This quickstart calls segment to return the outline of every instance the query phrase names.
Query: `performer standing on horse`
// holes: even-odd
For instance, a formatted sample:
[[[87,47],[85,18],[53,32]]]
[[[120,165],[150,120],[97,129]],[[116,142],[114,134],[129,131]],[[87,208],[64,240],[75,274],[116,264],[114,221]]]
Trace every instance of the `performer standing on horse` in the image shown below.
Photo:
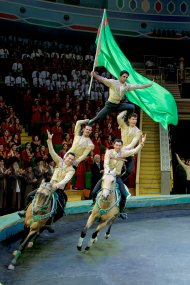
[[[136,126],[138,117],[136,113],[130,113],[128,116],[127,111],[122,111],[117,117],[117,121],[119,125],[119,127],[121,131],[121,138],[123,142],[123,147],[127,146],[130,149],[135,147],[138,143],[142,135],[142,131]],[[126,172],[123,178],[124,182],[126,180],[129,175],[131,175],[132,172],[134,167],[134,156],[132,155],[127,158],[127,162],[125,163],[126,167]]]
[[[106,151],[104,161],[104,169],[107,173],[115,168],[116,170],[116,181],[119,185],[120,193],[121,193],[120,212],[120,216],[122,219],[126,219],[126,215],[123,211],[125,207],[127,194],[125,188],[125,186],[121,178],[121,171],[126,157],[133,155],[141,150],[146,140],[146,135],[144,135],[143,137],[142,135],[142,140],[136,148],[130,149],[127,147],[123,147],[123,141],[120,139],[116,139],[114,142],[114,148]],[[101,188],[101,180],[99,180],[92,192],[92,197],[94,202],[98,193]]]
[[[84,161],[90,152],[90,151],[94,149],[94,143],[93,145],[91,138],[90,140],[90,135],[92,132],[92,127],[88,125],[89,119],[85,119],[87,120],[78,120],[76,123],[75,129],[74,132],[74,138],[73,143],[71,147],[65,155],[65,157],[68,152],[71,152],[75,154],[75,160],[74,165],[77,166],[83,161]],[[82,125],[86,125],[82,132],[81,128]]]
[[[78,120],[75,127],[74,134],[74,139],[71,148],[67,151],[75,154],[75,159],[74,166],[77,167],[76,170],[76,174],[75,189],[84,189],[85,187],[85,175],[86,169],[85,160],[88,155],[94,148],[94,143],[93,145],[91,138],[90,140],[90,135],[92,131],[92,127],[87,125],[89,120],[90,119],[85,119],[87,120]],[[82,130],[82,125],[86,125],[85,126]]]

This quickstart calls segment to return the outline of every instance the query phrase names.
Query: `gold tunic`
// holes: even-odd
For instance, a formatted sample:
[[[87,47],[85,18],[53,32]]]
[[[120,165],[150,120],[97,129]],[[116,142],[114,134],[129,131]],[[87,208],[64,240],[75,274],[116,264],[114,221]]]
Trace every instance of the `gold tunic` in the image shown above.
[[[137,89],[144,89],[148,87],[152,86],[153,83],[147,84],[128,84],[126,83],[122,84],[119,80],[109,79],[106,78],[101,76],[97,76],[97,80],[98,80],[103,83],[108,87],[109,87],[109,94],[108,101],[115,104],[119,104],[122,99],[124,98],[125,94],[127,91],[131,91]]]
[[[81,127],[81,125],[85,124],[86,120],[78,120],[76,124],[74,134],[75,134],[72,146],[71,147],[67,152],[72,152],[75,154],[77,163],[79,163],[85,159],[87,157],[90,152],[90,151],[94,149],[94,145],[89,137],[86,137],[82,135],[80,135]]]
[[[117,175],[121,175],[121,172],[124,161],[123,162],[122,159],[130,156],[133,155],[138,152],[142,149],[142,144],[139,144],[136,148],[132,149],[130,149],[127,147],[122,147],[122,149],[118,152],[117,152],[113,149],[107,150],[105,154],[104,161],[104,170],[107,171],[114,170],[112,169],[116,168],[116,173]],[[120,158],[121,160],[119,160]]]
[[[75,173],[75,168],[74,170],[73,166],[68,166],[65,164],[63,159],[55,152],[53,148],[52,142],[53,141],[48,139],[47,142],[49,152],[53,160],[55,161],[56,165],[53,175],[50,182],[53,184],[57,184],[57,187],[64,190],[65,186],[71,179]]]
[[[133,148],[136,146],[140,139],[142,135],[142,134],[141,130],[136,127],[137,126],[132,127],[128,126],[125,122],[124,119],[124,115],[128,112],[126,111],[122,111],[117,117],[117,121],[121,130],[121,138],[123,142],[123,146],[128,146],[129,149]]]

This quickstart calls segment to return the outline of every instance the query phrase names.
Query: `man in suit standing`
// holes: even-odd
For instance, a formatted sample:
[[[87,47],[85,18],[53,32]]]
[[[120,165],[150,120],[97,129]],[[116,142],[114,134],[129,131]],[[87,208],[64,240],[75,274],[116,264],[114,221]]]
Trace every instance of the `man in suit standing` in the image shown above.
[[[94,155],[94,161],[92,165],[91,166],[91,174],[92,172],[91,181],[91,189],[95,189],[94,188],[97,182],[101,179],[103,172],[103,165],[101,161],[100,156],[101,155],[98,154]]]

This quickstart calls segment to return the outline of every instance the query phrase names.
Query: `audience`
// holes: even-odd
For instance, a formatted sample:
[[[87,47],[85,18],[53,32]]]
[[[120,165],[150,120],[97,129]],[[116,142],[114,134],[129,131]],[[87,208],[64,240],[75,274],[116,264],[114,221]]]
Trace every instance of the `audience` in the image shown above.
[[[103,106],[108,94],[107,88],[101,83],[93,81],[90,96],[88,93],[90,78],[90,73],[93,65],[95,49],[93,44],[89,49],[84,45],[65,43],[53,41],[37,40],[22,38],[17,39],[16,35],[8,37],[1,37],[0,50],[0,61],[5,68],[1,68],[0,75],[4,80],[2,84],[2,96],[0,96],[0,182],[3,189],[0,194],[0,208],[8,212],[18,210],[24,206],[24,202],[27,194],[37,187],[43,178],[52,175],[54,167],[53,163],[49,158],[48,150],[46,146],[46,129],[50,130],[53,134],[53,143],[56,147],[57,151],[62,158],[73,143],[74,131],[76,120],[89,119],[95,116]],[[95,146],[94,152],[90,154],[85,161],[84,168],[82,171],[91,171],[91,165],[99,165],[100,156],[102,158],[106,148],[111,148],[114,137],[120,137],[115,114],[108,115],[105,119],[94,126],[91,138]],[[21,139],[21,134],[24,127],[32,137],[32,141],[23,145]],[[80,173],[77,172],[77,180],[76,184],[72,180],[73,188],[80,189],[84,182],[78,180]],[[8,184],[13,194],[11,201],[7,204],[7,194],[8,188]],[[109,78],[112,78],[111,74],[104,69],[99,69],[99,74],[105,75]],[[91,188],[96,183],[93,178]],[[15,159],[15,162],[11,162],[10,159]],[[101,166],[100,174],[103,172]]]

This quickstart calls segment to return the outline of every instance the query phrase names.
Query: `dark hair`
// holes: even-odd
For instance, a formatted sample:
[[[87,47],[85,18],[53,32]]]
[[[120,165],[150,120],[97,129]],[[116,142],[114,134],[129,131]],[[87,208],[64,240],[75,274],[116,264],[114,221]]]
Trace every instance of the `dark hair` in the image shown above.
[[[129,120],[131,117],[138,118],[138,115],[136,113],[132,112],[133,113],[129,113],[128,118]]]
[[[64,156],[67,157],[70,155],[74,156],[75,157],[76,156],[75,153],[71,152],[69,152]]]
[[[138,119],[138,117],[137,113],[133,112],[131,114],[130,112],[127,116],[127,113],[124,119],[124,121],[125,121],[127,125],[129,125],[129,121],[127,121],[133,117],[137,119]]]
[[[130,75],[128,71],[124,70],[120,72],[120,76],[124,75],[122,74],[127,74],[129,76]]]
[[[123,146],[123,141],[122,140],[117,138],[117,139],[114,140],[113,144],[115,144],[117,142],[122,143]]]

